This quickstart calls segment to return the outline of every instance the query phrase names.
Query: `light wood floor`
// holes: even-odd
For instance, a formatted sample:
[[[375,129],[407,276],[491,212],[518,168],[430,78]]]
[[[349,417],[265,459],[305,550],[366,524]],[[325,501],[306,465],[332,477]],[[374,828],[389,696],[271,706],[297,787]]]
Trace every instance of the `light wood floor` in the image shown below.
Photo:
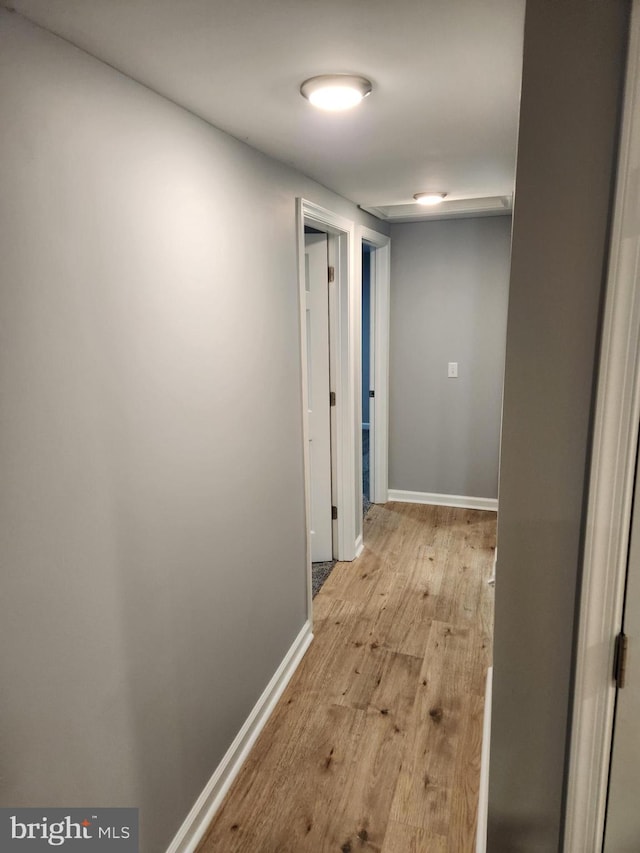
[[[485,678],[491,655],[493,588],[485,583],[491,574],[495,544],[495,513],[396,503],[371,508],[365,523],[365,552],[355,563],[339,563],[314,602],[315,639],[219,811],[200,850],[218,853],[346,853],[364,851],[399,853],[472,853],[475,844]]]

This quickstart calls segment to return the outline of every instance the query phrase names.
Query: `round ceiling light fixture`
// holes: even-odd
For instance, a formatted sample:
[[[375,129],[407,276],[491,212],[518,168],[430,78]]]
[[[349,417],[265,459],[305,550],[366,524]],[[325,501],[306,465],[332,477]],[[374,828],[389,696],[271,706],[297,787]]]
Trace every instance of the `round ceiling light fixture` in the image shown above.
[[[418,204],[429,206],[433,206],[442,203],[448,194],[444,192],[422,192],[420,193],[416,193],[413,197]]]
[[[300,88],[300,93],[316,107],[328,111],[342,111],[353,108],[372,92],[372,85],[370,81],[363,77],[357,75],[339,74],[315,76],[303,82]]]

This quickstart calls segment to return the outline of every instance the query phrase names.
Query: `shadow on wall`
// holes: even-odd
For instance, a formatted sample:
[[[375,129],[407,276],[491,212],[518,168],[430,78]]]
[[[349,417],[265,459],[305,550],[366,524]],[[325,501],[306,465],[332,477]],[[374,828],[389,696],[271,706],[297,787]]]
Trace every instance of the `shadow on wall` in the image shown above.
[[[489,853],[532,853],[532,851],[549,851],[556,850],[557,838],[550,837],[548,825],[544,822],[522,817],[519,821],[507,820],[502,821],[489,819],[489,836],[491,840],[491,848]]]

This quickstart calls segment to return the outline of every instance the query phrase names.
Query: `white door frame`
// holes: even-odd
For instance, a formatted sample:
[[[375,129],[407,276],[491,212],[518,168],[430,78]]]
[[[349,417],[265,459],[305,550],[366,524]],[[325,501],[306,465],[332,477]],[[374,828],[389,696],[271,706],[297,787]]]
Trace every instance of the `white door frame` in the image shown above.
[[[563,853],[581,853],[602,849],[616,692],[612,674],[615,637],[621,629],[640,411],[640,211],[638,182],[640,174],[640,0],[633,0],[617,183],[599,371],[585,539],[583,572],[576,652],[576,664]]]
[[[389,419],[389,343],[390,303],[390,237],[363,226],[358,226],[359,260],[361,264],[363,241],[373,246],[374,250],[370,287],[373,322],[371,343],[374,361],[370,383],[375,392],[375,397],[370,400],[370,416],[374,426],[373,433],[373,445],[370,444],[370,462],[375,473],[373,484],[374,491],[370,498],[375,503],[385,503],[388,499],[388,441]],[[360,447],[360,469],[362,465],[362,448]],[[359,370],[359,385],[363,375]],[[360,470],[360,482],[362,482],[362,470]],[[362,400],[361,391],[357,399]],[[363,415],[360,411],[360,423]]]
[[[368,387],[362,386],[362,394],[361,398],[363,411],[366,399],[368,407],[368,417],[366,422],[364,419],[364,410],[362,416],[362,425],[367,424],[369,447],[369,490],[368,499],[372,501],[375,493],[375,464],[374,454],[375,432],[376,427],[374,398],[369,397],[371,390],[375,388],[375,358],[376,354],[375,339],[375,318],[376,308],[374,287],[375,275],[375,248],[369,245],[368,252],[364,251],[364,241],[361,245],[362,277],[362,291],[364,295],[364,260],[367,256],[369,260],[369,280],[368,284],[369,296],[369,316],[368,329],[363,324],[361,330],[362,344],[368,335],[369,362],[367,366],[368,372]],[[361,367],[361,377],[363,381],[365,365],[363,360]],[[360,315],[364,318],[364,303]],[[364,454],[362,454],[363,464],[364,468]],[[363,430],[363,444],[364,442],[364,428]]]
[[[349,561],[356,558],[357,518],[361,516],[360,503],[356,508],[356,408],[355,397],[360,360],[356,353],[359,325],[355,259],[355,226],[353,222],[303,198],[298,198],[296,202],[300,335],[304,459],[305,513],[308,577],[308,614],[312,617],[311,558],[309,537],[310,505],[308,435],[306,412],[308,405],[306,325],[305,316],[304,225],[308,224],[329,234],[329,263],[335,269],[335,280],[330,286],[330,324],[332,369],[331,388],[336,394],[335,419],[335,440],[332,445],[333,488],[338,517],[334,527],[334,555],[337,559]]]

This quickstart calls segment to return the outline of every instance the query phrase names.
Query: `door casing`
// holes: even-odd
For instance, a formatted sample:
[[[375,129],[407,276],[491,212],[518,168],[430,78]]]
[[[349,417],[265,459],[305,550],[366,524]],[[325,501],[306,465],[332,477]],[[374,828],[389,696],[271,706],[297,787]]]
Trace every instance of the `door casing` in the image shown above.
[[[298,261],[300,351],[301,355],[302,416],[304,459],[304,480],[307,569],[307,598],[309,619],[312,612],[311,555],[309,536],[310,512],[310,498],[308,432],[306,413],[308,405],[305,305],[304,226],[308,224],[328,234],[329,265],[335,269],[335,278],[329,290],[331,386],[336,395],[336,404],[332,409],[332,491],[338,515],[333,528],[334,557],[339,560],[351,561],[357,556],[356,529],[357,522],[356,491],[356,390],[359,386],[356,372],[361,364],[356,349],[360,345],[359,336],[360,322],[356,314],[359,304],[355,286],[357,279],[355,257],[355,226],[353,222],[306,199],[298,198],[296,206]]]
[[[390,258],[391,242],[389,237],[364,226],[358,226],[359,248],[359,262],[362,262],[362,244],[366,243],[373,247],[371,263],[371,279],[370,283],[372,314],[371,335],[372,365],[370,381],[370,387],[374,389],[376,395],[370,401],[370,417],[373,424],[372,437],[373,441],[370,445],[370,466],[374,471],[372,503],[385,503],[388,499],[388,441],[389,419],[389,348],[390,296]],[[362,448],[360,447],[359,460],[362,465]],[[360,384],[358,399],[362,400]],[[358,482],[362,482],[362,470]],[[359,378],[361,383],[362,374],[360,369]]]

